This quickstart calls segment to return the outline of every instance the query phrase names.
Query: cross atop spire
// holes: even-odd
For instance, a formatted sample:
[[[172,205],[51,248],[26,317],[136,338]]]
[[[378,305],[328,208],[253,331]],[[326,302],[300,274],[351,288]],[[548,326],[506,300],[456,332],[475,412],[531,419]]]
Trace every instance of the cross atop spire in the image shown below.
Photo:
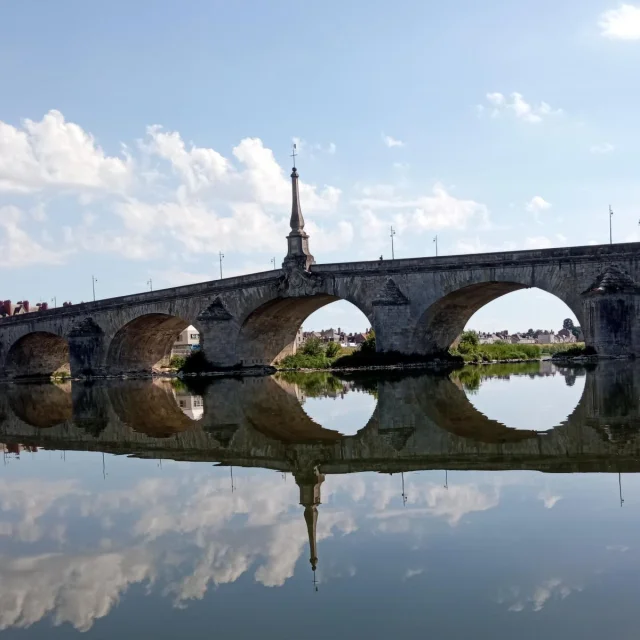
[[[293,171],[296,171],[296,160],[297,152],[296,154],[297,144],[295,143],[293,143],[293,147],[291,156],[293,159]]]

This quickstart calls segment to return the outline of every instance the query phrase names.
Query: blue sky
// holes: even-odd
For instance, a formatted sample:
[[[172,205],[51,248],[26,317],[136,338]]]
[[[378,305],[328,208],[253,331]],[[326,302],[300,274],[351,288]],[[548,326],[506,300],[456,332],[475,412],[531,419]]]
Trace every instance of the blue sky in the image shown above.
[[[224,276],[263,270],[283,259],[289,212],[290,144],[298,139],[303,207],[317,262],[390,257],[389,225],[396,227],[396,258],[433,254],[436,233],[442,254],[608,242],[607,205],[614,205],[614,241],[639,240],[640,186],[637,177],[640,137],[636,123],[640,97],[636,77],[640,62],[640,6],[607,0],[431,3],[415,1],[323,2],[114,1],[102,4],[65,0],[54,4],[26,0],[0,4],[0,266],[4,299],[90,300],[92,273],[98,278],[97,296],[108,297],[146,289],[150,277],[157,288],[219,277],[218,251],[224,252]],[[513,293],[480,311],[470,324],[481,329],[557,328],[569,312],[564,305],[539,291]],[[366,320],[345,302],[321,310],[307,325],[362,328]]]

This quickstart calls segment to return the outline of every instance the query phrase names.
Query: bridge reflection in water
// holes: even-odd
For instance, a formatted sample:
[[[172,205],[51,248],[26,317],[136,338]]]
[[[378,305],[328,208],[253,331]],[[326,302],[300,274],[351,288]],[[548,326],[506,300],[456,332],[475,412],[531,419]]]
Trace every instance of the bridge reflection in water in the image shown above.
[[[517,430],[481,414],[468,399],[465,388],[473,390],[491,370],[466,368],[449,376],[393,374],[344,377],[340,379],[329,374],[198,380],[199,388],[189,388],[182,382],[163,379],[5,386],[0,396],[0,441],[14,452],[21,447],[101,452],[147,458],[216,462],[223,465],[266,468],[292,473],[298,485],[310,540],[310,561],[314,570],[317,563],[315,536],[321,485],[326,475],[370,471],[393,473],[428,469],[491,470],[523,469],[550,472],[636,472],[640,470],[640,366],[627,362],[603,362],[589,369],[580,368],[552,369],[572,385],[578,375],[586,377],[581,400],[563,423],[548,431]],[[357,389],[375,395],[378,404],[367,422],[351,437],[323,427],[305,414],[303,402],[306,396],[345,394]],[[538,364],[528,368],[532,375],[545,375],[540,369]]]

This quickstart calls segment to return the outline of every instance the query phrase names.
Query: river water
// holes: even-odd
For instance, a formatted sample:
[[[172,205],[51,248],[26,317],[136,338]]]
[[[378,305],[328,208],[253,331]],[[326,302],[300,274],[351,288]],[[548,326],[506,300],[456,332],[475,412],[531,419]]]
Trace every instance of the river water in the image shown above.
[[[282,374],[269,378],[220,379],[210,383],[152,380],[6,386],[0,389],[0,627],[5,638],[172,638],[469,638],[637,638],[640,511],[640,367],[630,362],[603,362],[588,369],[539,363],[468,368],[448,374]]]

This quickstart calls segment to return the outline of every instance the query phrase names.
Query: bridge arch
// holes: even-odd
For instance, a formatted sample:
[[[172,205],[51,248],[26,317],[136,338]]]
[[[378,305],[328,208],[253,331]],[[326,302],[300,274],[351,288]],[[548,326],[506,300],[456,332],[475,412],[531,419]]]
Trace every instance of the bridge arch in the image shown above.
[[[464,330],[467,323],[476,312],[486,305],[500,297],[512,292],[533,287],[529,284],[511,281],[491,281],[470,284],[455,289],[447,293],[433,303],[420,315],[414,331],[413,342],[417,351],[425,353],[438,353],[448,350]],[[586,328],[583,319],[582,307],[577,298],[578,291],[575,297],[567,297],[563,292],[551,287],[536,285],[540,289],[555,296],[567,305],[576,317],[583,328]]]
[[[106,357],[108,370],[120,373],[135,372],[144,372],[149,373],[159,366],[170,357],[171,349],[181,331],[188,327],[190,323],[180,317],[163,313],[149,313],[138,316],[124,324],[115,334],[109,344]]]
[[[371,323],[372,319],[366,309],[355,300],[322,293],[310,296],[277,298],[262,304],[245,318],[239,329],[236,347],[237,361],[244,366],[269,365],[290,354],[295,353],[295,336],[305,320],[316,311],[327,305],[340,300],[346,300],[360,310]]]
[[[15,378],[38,377],[48,377],[58,373],[70,374],[70,359],[69,344],[66,338],[55,333],[43,331],[34,331],[26,334],[15,340],[9,349],[5,362],[5,374],[9,377]]]

